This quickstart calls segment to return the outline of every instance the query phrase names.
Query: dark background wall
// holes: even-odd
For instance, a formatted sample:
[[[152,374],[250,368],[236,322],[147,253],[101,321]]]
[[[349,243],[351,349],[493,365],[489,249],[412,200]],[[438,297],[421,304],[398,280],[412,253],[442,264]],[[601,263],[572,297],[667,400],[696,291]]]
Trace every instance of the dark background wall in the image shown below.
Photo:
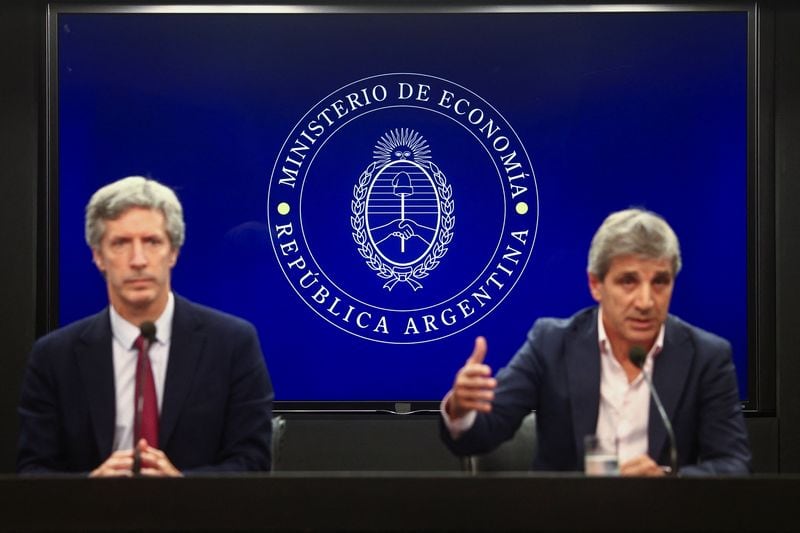
[[[800,376],[800,311],[797,306],[800,292],[800,211],[797,204],[800,197],[800,6],[788,7],[788,2],[775,10],[775,141],[774,160],[775,164],[776,278],[776,323],[777,415],[779,434],[777,445],[778,461],[782,472],[800,472],[800,388],[797,383]]]
[[[764,294],[758,300],[767,304],[758,310],[767,353],[761,355],[769,362],[763,368],[768,380],[774,366],[775,390],[767,389],[766,405],[775,405],[775,410],[747,420],[757,472],[800,472],[800,311],[795,307],[800,290],[800,180],[800,9],[791,2],[774,0],[759,3],[757,18],[763,34],[757,50],[763,66],[758,98],[760,125],[757,164],[765,184],[754,204],[762,213],[765,256],[755,264]],[[40,208],[45,176],[46,135],[44,116],[44,64],[46,3],[40,0],[6,0],[0,8],[0,245],[0,437],[0,473],[13,471],[18,422],[15,410],[27,354],[36,335],[37,302],[43,296],[37,282],[37,235],[45,215]],[[431,470],[459,468],[458,462],[446,453],[437,440],[435,417],[357,416],[333,416],[305,415],[289,417],[283,459],[291,468],[316,470],[347,469]]]
[[[40,144],[41,30],[44,18],[42,3],[13,0],[0,7],[0,255],[0,334],[4,340],[0,349],[0,472],[13,471],[17,429],[16,408],[20,381],[28,351],[34,338],[35,331],[37,190],[40,177]]]

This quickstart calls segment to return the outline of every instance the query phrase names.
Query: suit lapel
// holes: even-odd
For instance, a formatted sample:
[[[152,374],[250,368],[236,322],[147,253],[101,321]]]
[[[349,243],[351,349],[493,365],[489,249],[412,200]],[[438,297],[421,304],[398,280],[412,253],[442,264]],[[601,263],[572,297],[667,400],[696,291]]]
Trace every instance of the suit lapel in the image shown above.
[[[668,417],[673,424],[674,416],[684,389],[694,355],[694,351],[685,327],[671,315],[666,322],[666,326],[663,351],[655,358],[652,379]],[[650,405],[648,425],[648,443],[649,454],[654,460],[658,461],[667,442],[667,433],[654,401],[651,400]]]
[[[174,430],[184,403],[191,389],[195,373],[202,355],[205,338],[202,326],[192,309],[192,304],[176,295],[167,372],[164,389],[164,394],[160,418],[159,441],[159,447],[164,450]]]
[[[107,308],[95,316],[81,336],[75,348],[76,361],[83,384],[88,403],[97,449],[102,460],[109,456],[112,450],[116,412],[116,403],[112,339],[109,312]]]
[[[588,314],[583,321],[575,325],[573,334],[566,337],[565,342],[565,353],[569,393],[576,452],[582,458],[583,442],[584,435],[595,433],[596,429],[599,405],[600,387],[600,356],[598,343],[597,322],[597,308],[593,312]]]

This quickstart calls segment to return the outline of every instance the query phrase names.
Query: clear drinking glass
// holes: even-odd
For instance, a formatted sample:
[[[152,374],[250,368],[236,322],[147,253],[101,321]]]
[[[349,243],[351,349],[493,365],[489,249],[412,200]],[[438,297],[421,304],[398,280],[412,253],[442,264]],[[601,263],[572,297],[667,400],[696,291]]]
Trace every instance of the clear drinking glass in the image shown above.
[[[619,476],[619,467],[616,440],[606,440],[599,438],[595,433],[584,437],[585,453],[585,474],[588,476]]]

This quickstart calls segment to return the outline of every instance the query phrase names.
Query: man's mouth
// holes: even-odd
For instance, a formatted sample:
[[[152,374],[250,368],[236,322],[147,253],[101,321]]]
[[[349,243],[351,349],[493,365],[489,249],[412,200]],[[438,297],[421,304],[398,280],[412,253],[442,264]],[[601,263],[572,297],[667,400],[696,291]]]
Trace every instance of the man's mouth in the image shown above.
[[[655,320],[652,318],[629,318],[628,321],[632,324],[635,329],[647,329],[651,328],[654,324]]]
[[[149,277],[139,277],[135,278],[132,278],[124,280],[126,284],[137,285],[145,284],[153,282],[153,278]]]

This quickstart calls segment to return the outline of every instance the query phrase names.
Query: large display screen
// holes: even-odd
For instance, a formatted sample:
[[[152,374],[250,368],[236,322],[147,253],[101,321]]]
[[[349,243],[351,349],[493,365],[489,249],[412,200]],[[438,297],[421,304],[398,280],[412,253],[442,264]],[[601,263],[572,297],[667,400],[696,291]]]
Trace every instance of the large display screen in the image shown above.
[[[257,327],[280,405],[407,402],[433,405],[446,393],[478,334],[488,338],[487,363],[497,370],[512,357],[537,317],[566,317],[593,303],[586,282],[587,251],[594,231],[609,212],[637,205],[658,212],[670,222],[681,240],[684,268],[677,278],[671,312],[732,342],[742,398],[748,396],[748,12],[655,10],[627,11],[479,10],[404,12],[319,8],[252,9],[252,13],[149,9],[63,10],[54,17],[56,138],[58,324],[66,324],[107,306],[105,287],[83,238],[84,207],[95,188],[126,175],[145,175],[175,188],[184,206],[188,236],[173,274],[173,289],[184,297],[248,319]]]

